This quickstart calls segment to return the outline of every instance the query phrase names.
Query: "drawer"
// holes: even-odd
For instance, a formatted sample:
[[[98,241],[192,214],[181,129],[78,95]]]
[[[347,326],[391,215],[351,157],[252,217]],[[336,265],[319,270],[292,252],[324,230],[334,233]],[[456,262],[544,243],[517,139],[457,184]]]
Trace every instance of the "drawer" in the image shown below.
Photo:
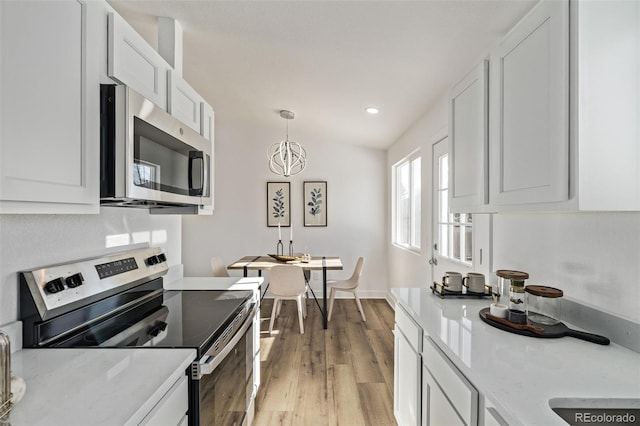
[[[188,379],[186,375],[180,378],[169,390],[158,403],[142,421],[139,425],[152,425],[156,424],[177,425],[184,423],[185,414],[188,410]]]
[[[396,331],[400,330],[405,336],[413,348],[419,353],[422,349],[422,329],[399,304],[396,304],[395,315]]]
[[[508,424],[502,417],[494,406],[489,400],[485,398],[484,417],[484,426],[509,426]]]
[[[478,392],[473,386],[443,353],[435,345],[431,339],[425,337],[424,339],[422,356],[424,365],[431,374],[465,423],[467,425],[476,425],[478,421]]]

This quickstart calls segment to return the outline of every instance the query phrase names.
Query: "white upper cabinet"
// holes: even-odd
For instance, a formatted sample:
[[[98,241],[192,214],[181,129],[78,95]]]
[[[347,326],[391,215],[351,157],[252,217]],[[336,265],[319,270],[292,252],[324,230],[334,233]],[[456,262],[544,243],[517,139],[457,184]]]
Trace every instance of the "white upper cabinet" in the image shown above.
[[[167,111],[172,115],[182,121],[182,122],[198,132],[201,132],[201,126],[202,114],[201,109],[203,100],[199,93],[195,90],[178,74],[171,69],[168,74],[169,82],[169,95]]]
[[[212,165],[210,173],[210,187],[212,192],[211,205],[204,207],[200,207],[198,214],[203,215],[212,214],[215,206],[215,178],[214,174],[215,168],[215,160],[216,156],[215,149],[215,114],[213,108],[207,103],[203,101],[200,106],[201,116],[200,122],[201,126],[200,132],[202,136],[211,142],[212,146],[212,156],[211,163]]]
[[[171,67],[161,56],[158,52],[151,47],[122,17],[115,13],[110,13],[108,20],[108,32],[109,36],[108,49],[108,76],[129,87],[165,110],[167,110],[167,75]]]
[[[452,88],[449,99],[449,134],[450,146],[449,189],[449,204],[451,211],[469,213],[484,211],[488,200],[488,61],[484,61],[461,81]]]
[[[571,100],[577,105],[578,116],[575,124],[578,150],[577,185],[579,210],[591,210],[640,211],[640,1],[594,1],[573,2],[572,18],[578,23],[572,27],[577,29],[576,37],[578,54],[576,71],[572,76],[576,83],[571,87],[579,94]]]
[[[201,135],[214,144],[215,142],[214,129],[215,131],[215,114],[213,108],[207,103],[203,101],[200,108],[202,114],[201,123],[201,127],[200,131]]]
[[[97,42],[96,27],[87,24],[87,17],[94,6],[92,2],[71,0],[62,2],[25,1],[15,2],[0,1],[0,82],[2,95],[0,99],[0,213],[99,213],[99,59],[93,47]]]
[[[491,53],[490,83],[490,203],[495,206],[506,205],[516,205],[565,201],[569,199],[569,1],[542,0],[524,19],[519,22]]]
[[[455,86],[450,93],[450,138],[452,148],[450,174],[450,206],[455,212],[528,211],[640,211],[640,71],[640,2],[620,0],[562,1],[542,0],[524,17],[491,52],[489,70],[488,144],[482,143],[486,131],[483,108],[483,65],[479,66]],[[483,160],[488,145],[489,158]]]

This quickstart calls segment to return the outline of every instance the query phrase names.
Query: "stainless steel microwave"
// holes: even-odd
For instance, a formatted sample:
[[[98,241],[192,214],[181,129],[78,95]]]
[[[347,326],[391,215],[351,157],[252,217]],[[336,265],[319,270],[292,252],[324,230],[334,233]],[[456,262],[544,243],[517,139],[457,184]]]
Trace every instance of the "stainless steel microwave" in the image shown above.
[[[212,205],[212,144],[197,132],[127,86],[117,85],[101,85],[101,133],[100,137],[101,197],[101,205],[144,208],[149,209],[154,213],[196,214],[200,209],[210,209]]]

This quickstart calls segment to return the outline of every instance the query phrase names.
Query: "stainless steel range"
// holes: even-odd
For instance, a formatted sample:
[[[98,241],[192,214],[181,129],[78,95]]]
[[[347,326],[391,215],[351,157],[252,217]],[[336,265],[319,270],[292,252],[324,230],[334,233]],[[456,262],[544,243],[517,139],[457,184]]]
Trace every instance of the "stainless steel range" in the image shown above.
[[[196,360],[186,373],[189,377],[189,425],[238,425],[250,422],[252,415],[252,401],[255,396],[252,355],[254,351],[253,327],[258,304],[252,291],[200,291],[196,290],[164,291],[162,278],[168,270],[165,254],[158,248],[146,248],[20,272],[20,317],[23,322],[23,347],[28,348],[128,347],[193,348],[197,353]]]

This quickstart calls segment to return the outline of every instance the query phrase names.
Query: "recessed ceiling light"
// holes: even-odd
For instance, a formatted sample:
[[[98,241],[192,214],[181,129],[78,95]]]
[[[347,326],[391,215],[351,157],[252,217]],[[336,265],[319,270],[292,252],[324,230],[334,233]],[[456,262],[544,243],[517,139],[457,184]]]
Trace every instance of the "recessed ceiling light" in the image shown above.
[[[375,107],[368,107],[364,110],[368,113],[374,115],[379,113],[379,109]]]

